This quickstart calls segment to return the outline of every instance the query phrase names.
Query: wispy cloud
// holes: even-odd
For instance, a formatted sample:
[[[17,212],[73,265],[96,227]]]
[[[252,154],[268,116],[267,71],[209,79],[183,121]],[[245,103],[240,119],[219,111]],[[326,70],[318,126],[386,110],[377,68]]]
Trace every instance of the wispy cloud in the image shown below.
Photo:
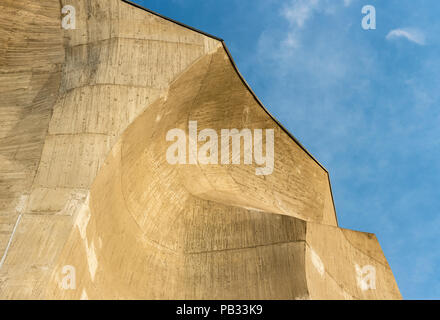
[[[285,5],[282,9],[281,15],[288,21],[289,25],[289,30],[286,37],[282,43],[284,47],[291,48],[298,48],[300,44],[300,30],[303,29],[307,21],[313,16],[315,11],[319,10],[320,0],[293,0]]]
[[[291,25],[295,25],[300,28],[302,28],[307,20],[313,15],[313,12],[319,8],[319,0],[295,0],[288,5],[284,6],[282,14],[289,22]]]
[[[405,38],[410,41],[420,45],[424,45],[425,43],[425,36],[420,30],[407,28],[405,29],[397,29],[391,30],[387,35],[385,39],[390,40],[398,38]]]
[[[336,8],[343,3],[346,8],[351,4],[353,0],[345,0],[336,3],[332,0],[291,0],[281,8],[281,16],[286,19],[289,24],[285,39],[281,44],[287,49],[294,49],[300,47],[302,34],[309,20],[312,20],[315,15],[322,13],[328,15],[332,15],[336,13]]]

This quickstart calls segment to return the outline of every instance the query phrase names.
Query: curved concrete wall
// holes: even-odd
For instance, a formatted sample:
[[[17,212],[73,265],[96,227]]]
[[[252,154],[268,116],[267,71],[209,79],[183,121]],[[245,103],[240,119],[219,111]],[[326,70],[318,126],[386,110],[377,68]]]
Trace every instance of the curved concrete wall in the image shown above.
[[[3,227],[0,248],[4,258],[0,271],[0,298],[111,299],[211,299],[400,298],[400,293],[376,239],[370,235],[338,229],[328,174],[322,166],[268,114],[239,74],[222,41],[173,22],[124,2],[113,0],[45,1],[33,6],[6,1],[3,7],[21,17],[22,30],[0,23],[0,33],[14,34],[13,39],[22,39],[22,44],[9,40],[1,49],[0,61],[6,61],[4,79],[10,84],[0,91],[9,103],[1,112],[3,120],[12,129],[0,139],[1,156],[9,159],[0,171],[5,177],[1,190]],[[273,175],[255,176],[255,165],[170,165],[166,160],[168,130],[178,127],[188,132],[188,121],[198,121],[198,129],[275,129],[275,163]],[[36,18],[43,11],[44,17],[41,28],[45,46],[28,47],[23,51],[30,57],[45,49],[47,60],[40,63],[44,76],[33,80],[41,87],[40,94],[18,90],[30,85],[21,83],[10,56],[29,40],[26,36]],[[375,266],[380,284],[375,290],[362,290],[357,280],[357,264]],[[61,4],[76,7],[76,30],[61,30]],[[75,266],[77,282],[76,290],[64,290],[61,285],[64,266]],[[44,97],[45,108],[32,111],[47,121],[23,121],[29,114],[29,101],[38,101],[38,96]],[[12,144],[12,133],[19,124],[25,133]],[[35,142],[34,154],[28,156],[24,149]],[[22,72],[40,72],[30,63]],[[34,167],[22,161],[20,157],[33,159]],[[37,140],[31,133],[38,129],[41,134]]]

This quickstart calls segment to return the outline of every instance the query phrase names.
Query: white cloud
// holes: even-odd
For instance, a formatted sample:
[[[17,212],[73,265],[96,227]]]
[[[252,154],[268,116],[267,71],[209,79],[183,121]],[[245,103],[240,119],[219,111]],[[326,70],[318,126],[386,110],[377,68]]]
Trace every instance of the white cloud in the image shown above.
[[[283,10],[282,15],[288,20],[291,25],[295,25],[300,28],[302,28],[307,20],[312,16],[314,11],[318,8],[319,4],[319,0],[293,0],[291,4],[284,7]]]
[[[299,47],[299,43],[300,41],[298,35],[296,34],[297,33],[292,31],[288,33],[286,38],[283,40],[282,45],[286,47],[287,48],[297,48]]]
[[[281,14],[289,23],[289,28],[286,35],[285,39],[281,43],[283,47],[289,50],[290,49],[299,48],[301,41],[301,33],[307,21],[312,18],[316,11],[320,10],[321,4],[321,0],[293,0],[286,4],[283,8]]]
[[[289,24],[285,39],[280,44],[287,49],[294,49],[299,47],[301,43],[301,36],[308,21],[312,19],[316,14],[323,13],[327,15],[331,15],[335,14],[337,10],[334,3],[333,0],[292,0],[288,2],[288,4],[284,5],[281,12],[281,16],[287,20]],[[349,6],[353,0],[342,0],[345,7]],[[342,2],[339,2],[336,6],[337,6]]]
[[[424,34],[420,31],[415,29],[411,29],[407,28],[408,29],[395,29],[390,31],[386,37],[389,40],[402,37],[405,38],[410,41],[420,45],[424,45],[425,43],[425,38]]]

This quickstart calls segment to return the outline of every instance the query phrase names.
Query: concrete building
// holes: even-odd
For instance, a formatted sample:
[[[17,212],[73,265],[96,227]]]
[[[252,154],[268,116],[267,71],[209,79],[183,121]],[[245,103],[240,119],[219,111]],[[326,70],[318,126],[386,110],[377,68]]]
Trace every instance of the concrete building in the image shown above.
[[[402,299],[393,275],[375,235],[340,228],[336,216],[328,172],[264,107],[241,76],[223,41],[125,1],[115,0],[1,0],[0,5],[0,268],[0,299],[384,299]],[[271,174],[256,175],[257,163],[245,164],[243,158],[250,149],[242,145],[239,163],[173,164],[165,157],[171,144],[165,137],[170,130],[179,129],[189,133],[191,121],[197,123],[197,133],[210,128],[221,135],[223,129],[248,129],[255,134],[259,130],[274,130],[274,162]],[[202,140],[189,142],[201,149]]]

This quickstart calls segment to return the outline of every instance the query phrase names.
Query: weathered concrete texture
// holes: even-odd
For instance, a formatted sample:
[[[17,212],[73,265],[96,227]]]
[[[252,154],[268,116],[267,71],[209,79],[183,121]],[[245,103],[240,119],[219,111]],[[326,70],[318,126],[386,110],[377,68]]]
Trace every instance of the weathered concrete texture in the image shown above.
[[[391,271],[374,235],[340,229],[338,225],[327,171],[275,121],[259,102],[239,74],[222,41],[178,24],[119,0],[21,1],[4,0],[0,5],[0,36],[5,39],[0,45],[0,111],[2,126],[0,133],[0,257],[4,257],[0,271],[0,298],[109,299],[401,299],[400,294]],[[272,175],[255,176],[255,165],[170,165],[166,159],[168,129],[187,129],[189,120],[198,122],[198,129],[275,129],[275,167]],[[76,7],[76,30],[61,30],[61,7],[68,4]],[[373,266],[376,271],[376,289],[365,289],[359,283],[358,267]],[[76,268],[76,290],[63,290],[64,266]]]

